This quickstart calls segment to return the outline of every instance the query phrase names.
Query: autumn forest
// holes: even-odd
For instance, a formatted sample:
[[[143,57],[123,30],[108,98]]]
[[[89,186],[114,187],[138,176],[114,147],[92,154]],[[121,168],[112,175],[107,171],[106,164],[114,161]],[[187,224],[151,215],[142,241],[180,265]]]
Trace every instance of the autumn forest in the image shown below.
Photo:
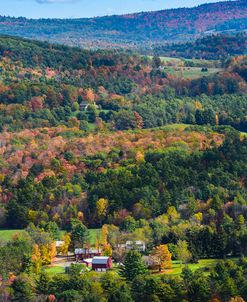
[[[15,22],[15,29],[21,24],[14,19],[1,18],[0,29],[0,68],[0,301],[81,302],[137,302],[142,301],[159,302],[247,302],[247,75],[246,32],[240,32],[245,11],[226,1],[228,9],[242,20],[237,32],[220,32],[191,40],[157,43],[151,47],[126,47],[126,41],[119,47],[108,47],[83,48],[75,43],[62,43],[49,37],[49,42],[36,40],[6,35],[7,21]],[[216,13],[225,20],[213,26],[226,26],[230,21]],[[152,12],[145,19],[151,28]],[[138,26],[139,40],[143,34]],[[155,30],[157,39],[163,39]],[[244,1],[236,1],[245,7]],[[107,21],[99,19],[99,25]],[[199,11],[209,9],[203,6]],[[57,24],[57,20],[47,23]]]

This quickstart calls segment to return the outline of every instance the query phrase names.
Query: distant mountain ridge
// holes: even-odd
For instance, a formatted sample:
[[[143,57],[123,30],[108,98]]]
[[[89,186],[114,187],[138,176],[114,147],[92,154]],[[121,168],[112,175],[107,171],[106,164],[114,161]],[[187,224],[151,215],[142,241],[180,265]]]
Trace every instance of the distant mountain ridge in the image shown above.
[[[73,19],[35,19],[0,17],[0,33],[44,40],[72,45],[87,47],[103,48],[126,47],[136,47],[140,46],[148,47],[153,44],[160,44],[170,42],[186,41],[197,38],[209,33],[222,32],[228,31],[233,32],[245,31],[247,28],[247,0],[239,0],[237,1],[228,1],[206,4],[191,8],[182,8],[165,10],[150,12],[145,12],[123,15],[117,15],[93,18]]]

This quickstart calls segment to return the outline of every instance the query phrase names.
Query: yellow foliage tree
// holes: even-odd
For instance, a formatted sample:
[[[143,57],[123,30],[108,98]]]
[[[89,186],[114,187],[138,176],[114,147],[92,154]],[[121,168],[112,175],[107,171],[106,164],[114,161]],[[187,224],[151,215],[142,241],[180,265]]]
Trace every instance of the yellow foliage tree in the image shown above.
[[[236,297],[232,297],[229,302],[245,302],[245,301],[242,297],[238,296]]]
[[[51,264],[52,260],[56,255],[56,246],[55,242],[53,242],[49,244],[44,244],[40,246],[40,250],[42,263],[43,265],[47,265]]]
[[[81,221],[85,220],[84,219],[84,213],[80,211],[79,211],[77,215],[78,219]]]
[[[167,214],[169,218],[170,221],[175,221],[179,219],[180,217],[180,216],[175,207],[174,206],[170,206],[167,210]]]
[[[102,228],[101,232],[102,234],[101,239],[102,237],[102,244],[105,245],[108,243],[108,238],[107,240],[108,234],[108,229],[107,225],[103,225]]]
[[[68,252],[71,241],[71,238],[69,234],[65,234],[62,239],[63,241],[63,243],[59,250],[60,251],[62,255],[68,255]]]
[[[50,252],[51,260],[56,257],[57,253],[56,248],[56,242],[52,242],[50,246]]]
[[[151,256],[156,267],[157,265],[160,271],[164,269],[168,269],[171,268],[172,262],[171,260],[172,256],[172,255],[169,250],[167,245],[158,245],[160,246],[156,246],[153,250]]]
[[[96,205],[97,215],[101,222],[105,217],[106,217],[109,203],[108,204],[108,200],[103,198],[101,198],[97,201]]]
[[[135,160],[139,163],[144,161],[145,159],[144,153],[140,151],[137,151],[136,154],[135,158],[137,159]]]
[[[112,248],[110,244],[106,244],[104,247],[104,254],[103,252],[104,256],[112,257]]]
[[[35,222],[38,214],[38,212],[33,210],[29,210],[28,213],[28,220],[33,223]]]
[[[39,248],[40,247],[36,244],[35,243],[33,247],[32,256],[33,270],[35,274],[39,274],[41,269],[42,263],[41,254]]]
[[[199,223],[201,223],[203,218],[203,214],[201,212],[197,212],[199,213],[194,214],[193,218]]]
[[[45,244],[47,245],[41,245],[40,249],[42,262],[43,265],[47,265],[51,264],[51,257],[50,248],[49,244]]]

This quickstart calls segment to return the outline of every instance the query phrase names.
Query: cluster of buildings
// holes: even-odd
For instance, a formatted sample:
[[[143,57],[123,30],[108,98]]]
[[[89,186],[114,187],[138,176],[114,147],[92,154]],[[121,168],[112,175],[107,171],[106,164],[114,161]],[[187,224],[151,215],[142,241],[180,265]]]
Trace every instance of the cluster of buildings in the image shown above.
[[[91,267],[93,271],[104,272],[108,270],[108,269],[112,268],[112,258],[107,256],[102,256],[102,250],[100,249],[86,248],[76,248],[74,252],[76,262],[80,262],[85,264],[87,267]]]
[[[112,258],[107,256],[103,256],[103,250],[99,248],[98,249],[92,248],[76,248],[74,251],[75,258],[76,262],[84,263],[87,267],[91,267],[94,271],[100,272],[104,272],[111,268],[113,263]],[[135,248],[140,252],[145,252],[146,248],[145,242],[141,241],[128,241],[124,244],[118,244],[115,248],[120,248],[128,250]]]

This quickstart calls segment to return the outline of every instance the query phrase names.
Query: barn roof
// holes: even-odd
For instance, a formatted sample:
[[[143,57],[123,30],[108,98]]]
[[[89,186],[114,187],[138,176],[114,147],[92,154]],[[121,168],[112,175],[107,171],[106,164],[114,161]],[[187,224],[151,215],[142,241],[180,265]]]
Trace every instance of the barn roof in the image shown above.
[[[104,256],[100,257],[94,257],[92,261],[92,264],[107,264],[109,259],[109,257],[105,257]]]

